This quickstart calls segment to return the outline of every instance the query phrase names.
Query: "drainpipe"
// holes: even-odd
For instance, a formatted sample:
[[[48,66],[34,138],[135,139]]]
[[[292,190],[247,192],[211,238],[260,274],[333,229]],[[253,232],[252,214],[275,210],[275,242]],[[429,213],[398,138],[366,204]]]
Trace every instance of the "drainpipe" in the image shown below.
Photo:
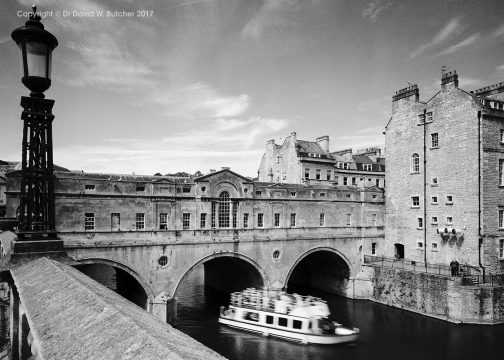
[[[480,268],[482,269],[483,283],[485,282],[485,269],[481,261],[483,240],[481,228],[481,179],[482,178],[481,173],[481,111],[478,111],[477,115],[478,119],[478,263]]]
[[[427,126],[426,109],[425,107],[423,117],[424,122],[423,143],[423,171],[424,175],[423,184],[423,193],[424,197],[423,201],[424,213],[423,219],[424,237],[424,242],[423,246],[424,254],[424,264],[427,269],[427,247],[426,249],[427,241],[427,229],[426,225],[427,219],[427,204],[426,185],[427,185],[426,164],[427,160],[426,159],[426,128]]]

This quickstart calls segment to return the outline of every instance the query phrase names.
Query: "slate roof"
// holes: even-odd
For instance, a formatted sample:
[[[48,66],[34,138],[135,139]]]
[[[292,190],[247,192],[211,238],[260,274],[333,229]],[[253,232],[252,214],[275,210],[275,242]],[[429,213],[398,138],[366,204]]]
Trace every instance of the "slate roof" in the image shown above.
[[[0,173],[6,173],[12,171],[21,170],[21,162],[10,161],[6,161],[0,160]],[[55,171],[68,172],[69,170],[65,168],[61,167],[57,165],[53,165],[54,172]]]
[[[70,171],[68,172],[55,172],[55,176],[58,178],[74,178],[96,180],[124,181],[141,182],[160,182],[164,180],[175,183],[193,183],[192,179],[188,177],[157,176],[138,175],[126,174],[118,174],[96,173],[88,173],[76,171]]]
[[[39,258],[11,270],[12,277],[17,288],[21,302],[27,310],[28,323],[35,333],[41,359],[70,359],[74,360],[101,359],[130,359],[155,360],[159,359],[220,360],[224,358],[187,335],[160,321],[144,310],[70,266],[47,258]]]

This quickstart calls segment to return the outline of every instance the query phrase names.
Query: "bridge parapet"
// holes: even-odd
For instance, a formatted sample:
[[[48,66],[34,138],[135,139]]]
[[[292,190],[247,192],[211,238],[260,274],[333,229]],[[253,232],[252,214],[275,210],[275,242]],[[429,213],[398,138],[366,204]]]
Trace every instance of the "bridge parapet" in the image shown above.
[[[147,312],[81,273],[73,267],[45,258],[40,258],[11,270],[13,289],[11,297],[11,358],[16,359],[146,359],[224,359],[223,357],[167,324],[160,321]]]
[[[62,232],[58,235],[65,243],[65,247],[75,247],[91,245],[97,247],[115,245],[128,246],[137,245],[157,245],[177,243],[196,243],[209,241],[214,242],[260,241],[332,238],[359,238],[384,236],[384,226],[366,227],[346,227],[313,227],[291,228],[271,228],[231,229],[185,230],[139,231],[110,231]]]

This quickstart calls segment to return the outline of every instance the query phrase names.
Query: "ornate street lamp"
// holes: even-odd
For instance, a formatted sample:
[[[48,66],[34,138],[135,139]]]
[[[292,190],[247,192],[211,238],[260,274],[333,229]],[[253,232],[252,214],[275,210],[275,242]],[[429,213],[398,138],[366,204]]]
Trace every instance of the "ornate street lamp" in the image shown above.
[[[14,30],[11,35],[21,51],[23,64],[23,73],[22,82],[31,92],[29,97],[21,97],[22,114],[20,118],[24,121],[22,152],[21,192],[18,222],[18,240],[30,240],[51,239],[56,237],[55,225],[54,192],[52,144],[52,122],[54,118],[52,111],[54,100],[44,99],[44,92],[50,87],[51,63],[52,52],[58,44],[57,40],[52,34],[45,30],[34,4],[33,11],[25,25]]]

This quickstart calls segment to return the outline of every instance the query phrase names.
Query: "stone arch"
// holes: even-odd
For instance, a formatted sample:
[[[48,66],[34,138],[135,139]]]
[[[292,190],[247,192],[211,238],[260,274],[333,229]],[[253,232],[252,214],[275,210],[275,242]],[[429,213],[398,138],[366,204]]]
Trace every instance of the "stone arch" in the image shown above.
[[[147,295],[148,299],[153,299],[156,295],[152,288],[137,272],[133,270],[129,267],[119,262],[101,258],[87,258],[89,259],[78,260],[78,265],[84,265],[99,264],[108,265],[120,269],[124,271],[133,277],[142,287]]]
[[[287,288],[292,276],[299,264],[309,257],[310,255],[323,252],[328,252],[336,255],[341,261],[341,263],[345,265],[348,270],[348,280],[352,279],[355,272],[352,268],[351,264],[346,255],[340,251],[334,248],[328,247],[316,247],[306,251],[299,256],[293,263],[288,272],[283,285],[284,289]]]
[[[221,192],[225,191],[229,192],[231,198],[235,197],[234,198],[242,196],[241,192],[235,184],[229,181],[222,181],[218,183],[217,183],[212,190],[211,196],[214,197],[218,197]]]
[[[265,287],[270,288],[270,283],[266,273],[259,265],[259,264],[249,257],[239,253],[229,252],[221,252],[219,253],[215,253],[204,257],[196,262],[186,271],[184,273],[177,282],[171,295],[174,297],[180,285],[183,281],[194,269],[208,261],[221,257],[228,257],[237,258],[243,260],[252,266],[257,270],[261,277]]]

